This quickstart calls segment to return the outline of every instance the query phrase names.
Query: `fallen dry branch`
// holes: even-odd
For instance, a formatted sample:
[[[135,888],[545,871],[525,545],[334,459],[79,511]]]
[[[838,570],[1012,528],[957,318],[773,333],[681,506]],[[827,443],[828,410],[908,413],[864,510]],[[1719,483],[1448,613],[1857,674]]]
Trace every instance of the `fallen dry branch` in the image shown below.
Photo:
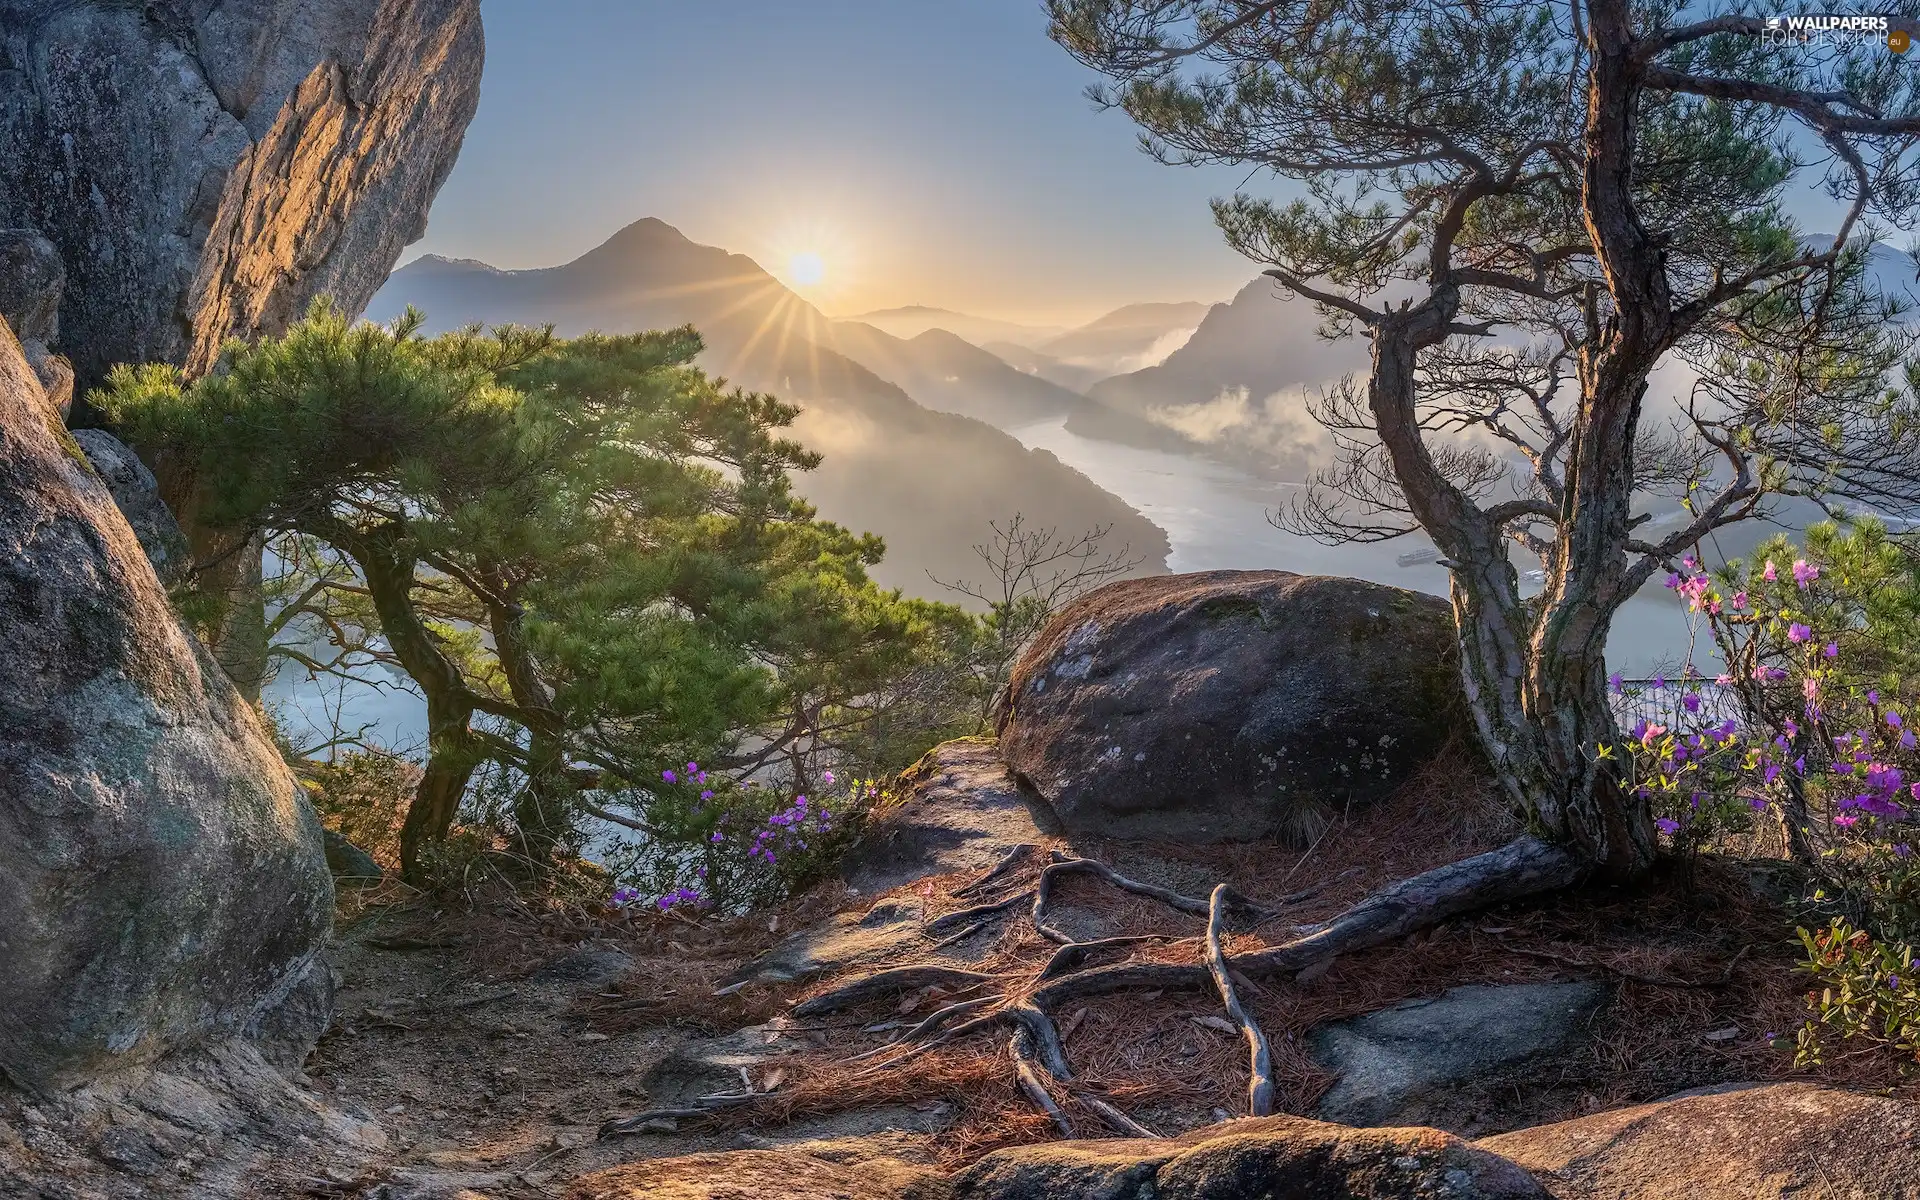
[[[697,1098],[694,1107],[664,1108],[648,1110],[626,1117],[612,1119],[602,1124],[597,1133],[599,1139],[629,1134],[664,1132],[670,1131],[653,1126],[655,1122],[710,1118],[722,1109],[750,1103],[761,1098],[759,1093],[728,1093]]]
[[[1256,1020],[1248,1013],[1239,1000],[1228,966],[1221,939],[1229,889],[1222,883],[1213,892],[1206,941],[1206,962],[1229,1017],[1238,1024],[1249,1045],[1250,1065],[1248,1112],[1251,1117],[1268,1117],[1272,1113],[1274,1090],[1271,1050],[1266,1037]]]

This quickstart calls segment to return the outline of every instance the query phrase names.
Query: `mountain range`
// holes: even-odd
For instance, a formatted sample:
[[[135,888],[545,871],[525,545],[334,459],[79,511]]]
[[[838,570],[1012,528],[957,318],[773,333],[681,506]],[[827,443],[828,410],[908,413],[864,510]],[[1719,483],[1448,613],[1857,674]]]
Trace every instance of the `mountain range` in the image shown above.
[[[927,578],[977,578],[982,567],[970,548],[989,536],[988,523],[1022,512],[1029,522],[1071,533],[1111,525],[1110,544],[1142,557],[1141,572],[1164,571],[1169,548],[1164,531],[1046,451],[1029,450],[995,425],[1068,416],[1092,403],[1070,390],[1020,371],[950,333],[930,329],[908,340],[858,322],[833,322],[744,256],[694,243],[664,221],[638,220],[571,263],[533,270],[502,270],[477,261],[425,256],[395,272],[367,307],[370,320],[389,321],[411,305],[426,313],[428,332],[481,323],[553,324],[562,335],[695,325],[707,343],[701,365],[737,385],[778,395],[802,406],[794,436],[824,455],[823,465],[795,482],[826,518],[885,537],[889,550],[875,577],[919,594],[940,595]],[[1177,439],[1142,422],[1141,436]]]

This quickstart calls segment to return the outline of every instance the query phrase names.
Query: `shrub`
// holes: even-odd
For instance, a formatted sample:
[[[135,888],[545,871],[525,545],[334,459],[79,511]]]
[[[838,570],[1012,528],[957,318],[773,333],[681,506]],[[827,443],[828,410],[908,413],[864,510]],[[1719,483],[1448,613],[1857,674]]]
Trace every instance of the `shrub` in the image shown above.
[[[774,903],[819,878],[846,850],[883,794],[876,782],[862,779],[843,784],[828,770],[819,777],[826,788],[807,793],[767,786],[738,787],[707,775],[694,762],[683,771],[669,770],[630,807],[645,814],[645,830],[600,854],[621,885],[612,897],[615,906],[650,905],[662,911],[681,907],[733,914]]]
[[[1815,526],[1800,550],[1781,537],[1711,575],[1690,558],[1666,581],[1688,604],[1725,669],[1711,685],[1687,673],[1673,689],[1657,679],[1654,715],[1640,719],[1624,747],[1636,788],[1653,805],[1660,829],[1683,854],[1756,827],[1763,814],[1776,821],[1788,853],[1814,875],[1813,899],[1839,907],[1843,914],[1817,935],[1801,931],[1807,971],[1826,986],[1810,996],[1812,1018],[1798,1036],[1802,1061],[1819,1061],[1821,1032],[1913,1052],[1917,1026],[1910,944],[1920,932],[1920,865],[1913,823],[1920,810],[1920,610],[1920,572],[1911,553],[1872,522],[1849,527]]]
[[[372,855],[389,870],[398,866],[400,826],[421,772],[417,764],[402,756],[381,749],[341,753],[331,761],[301,762],[297,768],[310,798],[323,824]]]

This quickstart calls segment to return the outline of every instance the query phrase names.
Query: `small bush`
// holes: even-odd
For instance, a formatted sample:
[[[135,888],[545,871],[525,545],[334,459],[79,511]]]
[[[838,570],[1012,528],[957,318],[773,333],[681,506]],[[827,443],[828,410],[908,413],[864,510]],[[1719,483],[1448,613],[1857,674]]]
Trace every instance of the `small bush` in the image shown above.
[[[419,765],[402,756],[381,750],[346,752],[329,762],[301,763],[297,771],[323,824],[372,855],[384,868],[397,869],[399,862],[399,839],[401,824],[420,777]]]
[[[882,793],[876,781],[860,780],[843,783],[826,770],[812,794],[765,786],[736,786],[710,777],[694,762],[683,771],[666,770],[660,783],[630,796],[626,808],[642,814],[644,829],[601,855],[621,884],[612,900],[618,906],[645,904],[661,910],[680,908],[736,913],[774,903],[813,882],[836,863],[856,837]]]
[[[1821,990],[1809,993],[1808,1002],[1814,1017],[1798,1032],[1796,1065],[1813,1065],[1824,1061],[1823,1033],[1886,1048],[1920,1064],[1920,981],[1916,981],[1913,946],[1877,940],[1842,919],[1835,919],[1828,928],[1812,934],[1803,927],[1798,932],[1807,956],[1802,969],[1814,977]]]
[[[1711,575],[1690,558],[1666,581],[1686,602],[1725,668],[1712,683],[1687,674],[1675,684],[1654,680],[1652,711],[1635,725],[1624,748],[1634,785],[1653,807],[1661,832],[1686,855],[1774,823],[1789,854],[1811,872],[1818,885],[1810,898],[1844,914],[1819,933],[1801,932],[1808,972],[1825,986],[1810,996],[1811,1019],[1798,1035],[1802,1061],[1819,1061],[1822,1034],[1869,1041],[1914,1056],[1920,1021],[1911,973],[1912,941],[1920,932],[1920,857],[1914,853],[1914,822],[1920,810],[1920,602],[1920,570],[1911,554],[1874,524],[1813,527],[1801,549],[1781,537]]]

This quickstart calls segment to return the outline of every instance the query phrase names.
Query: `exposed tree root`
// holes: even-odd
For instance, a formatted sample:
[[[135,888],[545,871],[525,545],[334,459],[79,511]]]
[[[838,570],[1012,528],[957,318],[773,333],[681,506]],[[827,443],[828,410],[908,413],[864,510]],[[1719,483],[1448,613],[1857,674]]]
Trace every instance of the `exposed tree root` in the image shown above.
[[[1040,847],[1031,843],[1020,843],[1010,848],[998,863],[983,876],[955,890],[950,894],[957,899],[963,899],[979,894],[1016,870],[1028,856],[1038,851]]]
[[[851,1062],[891,1054],[859,1071],[861,1075],[898,1068],[934,1049],[983,1030],[1014,1028],[1010,1046],[1019,1088],[1069,1137],[1073,1125],[1048,1085],[1049,1080],[1117,1131],[1130,1136],[1154,1136],[1146,1128],[1100,1097],[1073,1094],[1065,1046],[1050,1014],[1070,1002],[1129,989],[1208,988],[1215,990],[1248,1042],[1250,1063],[1249,1112],[1258,1117],[1272,1112],[1274,1085],[1270,1048],[1260,1027],[1240,1001],[1238,989],[1250,980],[1318,974],[1340,956],[1384,944],[1475,910],[1560,890],[1578,882],[1586,873],[1574,856],[1529,835],[1498,848],[1422,873],[1377,890],[1329,920],[1284,943],[1251,953],[1227,955],[1222,940],[1230,911],[1267,918],[1273,913],[1222,884],[1204,901],[1127,878],[1098,862],[1055,855],[1031,889],[931,921],[927,930],[970,926],[1031,898],[1032,924],[1042,936],[1061,945],[1039,973],[1024,978],[921,963],[881,970],[800,1003],[791,1011],[797,1017],[815,1017],[903,991],[932,987],[969,991],[993,984],[996,994],[947,1003],[888,1045],[856,1056]],[[1045,924],[1044,913],[1053,880],[1068,873],[1088,873],[1114,887],[1208,919],[1199,963],[1126,962],[1082,969],[1088,958],[1101,951],[1180,937],[1144,935],[1077,942]],[[602,1134],[626,1132],[672,1113],[659,1110],[607,1123]],[[976,893],[989,883],[1004,880],[1024,854],[1011,852],[1001,865],[964,889]],[[710,1101],[731,1106],[752,1097],[703,1097],[687,1116],[710,1115]]]
[[[936,1032],[944,1025],[955,1018],[980,1009],[1001,1001],[1005,997],[996,994],[950,1004],[939,1009],[908,1030],[896,1041],[853,1056],[847,1061],[861,1061],[913,1043]]]
[[[1132,947],[1146,942],[1183,941],[1178,935],[1153,934],[1119,936],[1066,944],[1059,947],[1037,977],[1037,981],[1044,981],[1081,968],[1089,957],[1104,950],[1125,946]]]
[[[1019,1088],[1051,1118],[1064,1137],[1071,1138],[1075,1135],[1072,1125],[1040,1079],[1035,1067],[1035,1058],[1027,1031],[1023,1028],[1016,1031],[1009,1044]]]
[[[929,953],[936,952],[965,940],[986,928],[988,922],[984,920],[979,920],[939,940],[927,948]]]
[[[1204,917],[1210,912],[1210,901],[1181,895],[1168,889],[1130,879],[1094,859],[1068,858],[1055,852],[1050,863],[1041,873],[1033,894],[1032,920],[1036,931],[1049,940],[1064,945],[1075,944],[1071,936],[1046,924],[1043,918],[1054,880],[1063,874],[1074,873],[1091,874],[1119,890],[1157,900],[1178,912]],[[1271,915],[1267,910],[1228,888],[1229,905],[1258,919]]]
[[[1263,951],[1227,957],[1228,968],[1253,979],[1288,976],[1329,963],[1339,956],[1376,946],[1480,908],[1554,892],[1578,882],[1586,872],[1572,855],[1529,835],[1494,850],[1449,864],[1382,888],[1344,911],[1312,933]],[[1204,987],[1212,981],[1209,971],[1198,965],[1144,963],[1095,968],[1058,978],[1030,994],[1029,1002],[1045,1011],[1070,1001],[1132,988]]]
[[[1081,1104],[1091,1109],[1116,1130],[1130,1137],[1152,1139],[1159,1139],[1161,1135],[1141,1124],[1107,1101],[1080,1092],[1074,1098]]]
[[[1224,883],[1213,892],[1206,941],[1207,966],[1230,1018],[1240,1026],[1249,1045],[1250,1067],[1248,1112],[1251,1117],[1271,1116],[1274,1090],[1271,1053],[1267,1039],[1257,1022],[1243,1007],[1237,995],[1221,942],[1228,889]]]
[[[880,996],[927,987],[968,988],[996,982],[998,977],[990,974],[933,964],[914,964],[877,972],[796,1005],[792,1011],[794,1016],[806,1018],[833,1013]]]
[[[1026,902],[1034,894],[1030,891],[1021,891],[1000,900],[979,905],[940,916],[928,922],[925,928],[927,933],[938,934],[1002,912]]]

